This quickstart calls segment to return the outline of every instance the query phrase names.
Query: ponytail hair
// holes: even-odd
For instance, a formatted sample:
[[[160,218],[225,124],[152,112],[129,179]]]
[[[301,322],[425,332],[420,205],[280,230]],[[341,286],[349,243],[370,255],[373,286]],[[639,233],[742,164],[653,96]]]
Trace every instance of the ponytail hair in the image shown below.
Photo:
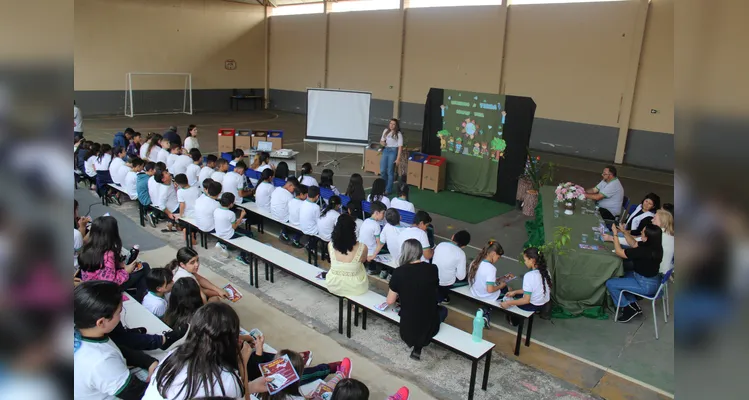
[[[312,167],[311,163],[307,162],[302,165],[300,172],[300,176],[299,178],[300,182],[307,175],[311,174],[312,172]]]
[[[544,285],[543,286],[543,293],[546,294],[547,286],[550,288],[552,287],[551,279],[550,276],[544,255],[537,247],[531,247],[524,250],[523,253],[526,258],[534,260],[536,268],[541,274]]]
[[[482,261],[487,257],[487,255],[493,252],[501,256],[504,252],[502,247],[498,241],[490,240],[478,254],[474,260],[470,263],[468,274],[468,281],[471,285],[474,283],[476,274],[479,266]]]
[[[194,249],[186,247],[181,247],[178,251],[175,259],[169,262],[164,268],[168,269],[175,273],[180,264],[185,264],[195,257],[199,255]]]
[[[97,159],[100,163],[104,155],[110,153],[112,149],[111,145],[104,143],[106,144],[102,144],[100,148],[97,157]]]
[[[150,132],[148,136],[148,145],[146,154],[149,155],[154,145],[160,146],[160,143],[163,139],[161,135],[156,133]]]
[[[321,213],[321,217],[324,217],[329,211],[334,210],[339,206],[341,205],[341,200],[339,196],[335,195],[329,198],[326,206]]]

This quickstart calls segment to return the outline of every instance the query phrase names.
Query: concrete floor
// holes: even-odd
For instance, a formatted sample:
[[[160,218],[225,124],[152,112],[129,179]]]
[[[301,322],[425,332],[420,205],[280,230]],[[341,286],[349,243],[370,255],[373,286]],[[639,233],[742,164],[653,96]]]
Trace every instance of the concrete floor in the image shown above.
[[[660,319],[661,340],[655,341],[652,331],[652,315],[627,324],[616,324],[611,321],[595,321],[586,319],[541,321],[534,326],[534,339],[549,347],[570,354],[603,370],[610,370],[619,375],[625,375],[666,392],[674,393],[673,342],[673,324],[664,324]],[[285,146],[301,152],[297,158],[297,164],[315,161],[315,147],[304,144],[305,116],[294,114],[263,111],[259,112],[163,116],[111,117],[85,120],[86,137],[96,141],[111,143],[112,134],[129,126],[145,135],[148,131],[163,132],[170,124],[179,126],[181,135],[188,124],[198,124],[201,150],[205,153],[215,152],[217,148],[216,130],[224,127],[284,130]],[[527,238],[524,225],[528,219],[518,211],[513,211],[477,224],[469,224],[442,216],[432,215],[438,239],[449,238],[454,231],[467,228],[473,236],[472,246],[466,252],[472,258],[482,244],[493,238],[501,242],[507,255],[497,264],[500,272],[524,272],[523,267],[515,260]],[[673,175],[628,167],[620,167],[619,174],[628,195],[634,200],[652,191],[659,194],[663,202],[673,202]],[[569,180],[592,186],[599,181],[603,163],[550,154],[540,153],[543,160],[558,164],[557,181]],[[365,180],[365,187],[370,187],[375,175],[361,172],[361,155],[349,155],[339,157],[341,164],[336,172],[335,183],[338,188],[345,188],[351,173],[361,173]],[[289,291],[274,291],[266,293],[262,287],[258,296],[284,310],[284,300],[294,304],[293,297],[285,294],[309,293],[301,288],[296,288],[291,279]],[[406,146],[419,147],[421,131],[404,131]],[[217,261],[216,271],[227,278],[242,270],[223,266]],[[473,312],[473,305],[457,300],[450,307],[467,312]],[[373,141],[377,141],[383,127],[372,126],[369,133]],[[431,385],[428,372],[419,370],[414,379],[426,379],[427,386]],[[411,369],[395,369],[398,376],[405,376]],[[321,160],[331,156],[321,153]],[[379,354],[377,350],[369,354],[373,356]]]

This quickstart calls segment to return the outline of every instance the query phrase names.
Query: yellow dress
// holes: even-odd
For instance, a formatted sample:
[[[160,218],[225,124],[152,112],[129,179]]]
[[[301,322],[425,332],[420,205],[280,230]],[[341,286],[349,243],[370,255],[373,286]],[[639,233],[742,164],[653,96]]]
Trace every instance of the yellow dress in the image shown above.
[[[331,267],[326,276],[326,281],[329,292],[337,296],[352,296],[364,294],[368,292],[368,277],[363,264],[360,260],[364,246],[360,243],[356,243],[355,253],[351,262],[341,262],[336,259],[335,252],[331,242],[328,246],[331,262]]]

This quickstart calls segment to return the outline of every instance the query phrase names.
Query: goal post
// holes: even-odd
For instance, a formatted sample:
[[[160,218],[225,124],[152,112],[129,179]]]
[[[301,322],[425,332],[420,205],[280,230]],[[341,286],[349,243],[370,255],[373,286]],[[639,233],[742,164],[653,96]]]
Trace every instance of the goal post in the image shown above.
[[[180,114],[193,114],[192,80],[190,73],[152,72],[127,72],[126,81],[124,116],[133,117],[137,115]],[[139,110],[134,110],[137,105]]]

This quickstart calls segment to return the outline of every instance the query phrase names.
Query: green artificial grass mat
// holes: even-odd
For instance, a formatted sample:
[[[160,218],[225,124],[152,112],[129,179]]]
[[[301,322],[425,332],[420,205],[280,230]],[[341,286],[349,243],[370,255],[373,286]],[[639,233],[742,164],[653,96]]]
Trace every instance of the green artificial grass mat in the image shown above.
[[[420,190],[412,185],[410,188],[409,200],[413,203],[417,210],[423,210],[433,214],[437,214],[472,224],[476,224],[513,210],[514,206],[507,204],[498,202],[490,198],[473,196],[456,192],[446,191],[441,191],[437,193],[429,190]]]

